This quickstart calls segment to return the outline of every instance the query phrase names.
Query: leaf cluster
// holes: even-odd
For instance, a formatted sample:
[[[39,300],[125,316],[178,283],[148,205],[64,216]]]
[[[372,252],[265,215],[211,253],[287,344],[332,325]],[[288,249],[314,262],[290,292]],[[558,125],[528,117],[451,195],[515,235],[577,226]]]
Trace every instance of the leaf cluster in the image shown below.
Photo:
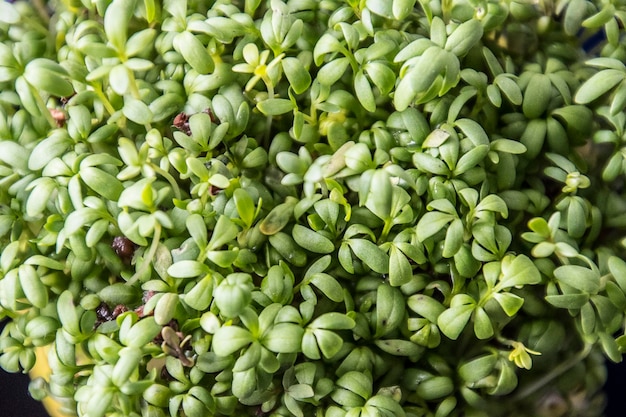
[[[49,346],[50,380],[33,382],[39,396],[53,396],[69,415],[150,417],[256,415],[307,417],[544,415],[555,397],[571,414],[599,409],[577,410],[570,400],[575,388],[595,397],[604,380],[598,353],[618,362],[625,350],[626,266],[623,178],[626,173],[626,52],[622,40],[626,9],[621,2],[577,0],[535,3],[523,1],[309,0],[57,0],[43,7],[41,2],[0,2],[0,316],[8,321],[0,337],[0,366],[11,372],[31,370],[39,347]]]

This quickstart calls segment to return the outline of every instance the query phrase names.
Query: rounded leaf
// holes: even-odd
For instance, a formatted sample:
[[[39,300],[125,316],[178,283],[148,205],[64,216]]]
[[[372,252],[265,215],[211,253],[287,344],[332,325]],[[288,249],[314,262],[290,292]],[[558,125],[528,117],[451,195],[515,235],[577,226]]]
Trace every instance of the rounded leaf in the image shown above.
[[[481,23],[479,20],[471,19],[460,24],[449,36],[445,44],[445,49],[460,57],[466,55],[472,47],[474,47],[482,37],[483,33],[483,28]]]
[[[586,104],[593,101],[609,91],[626,78],[626,72],[622,70],[612,69],[605,69],[595,74],[583,83],[578,90],[574,98],[577,103]]]
[[[542,74],[533,74],[524,92],[522,107],[524,115],[530,119],[538,118],[545,112],[552,97],[552,86],[549,76]]]
[[[585,293],[594,294],[600,290],[601,286],[601,278],[598,272],[582,266],[574,265],[564,265],[554,269],[554,277],[560,282],[577,289]]]
[[[324,254],[334,252],[335,246],[331,240],[321,234],[301,225],[294,225],[292,232],[293,239],[301,247],[312,252]]]
[[[214,64],[213,60],[208,52],[206,47],[202,44],[198,38],[188,31],[184,31],[174,36],[173,45],[177,52],[180,53],[187,63],[200,74],[208,74],[214,70]]]
[[[451,394],[454,390],[454,383],[448,376],[435,376],[420,383],[417,387],[416,391],[417,395],[427,401],[445,397]]]
[[[212,348],[215,353],[219,356],[226,357],[246,346],[252,342],[253,338],[251,333],[245,329],[235,326],[223,326],[218,329],[213,337]]]

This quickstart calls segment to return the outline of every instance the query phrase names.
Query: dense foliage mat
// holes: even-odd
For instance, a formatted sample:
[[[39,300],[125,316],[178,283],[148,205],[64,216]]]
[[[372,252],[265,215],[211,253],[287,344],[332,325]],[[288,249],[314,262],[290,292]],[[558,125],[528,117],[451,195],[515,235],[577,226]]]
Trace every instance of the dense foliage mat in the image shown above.
[[[8,321],[0,339],[0,365],[9,372],[27,371],[35,365],[39,347],[47,346],[52,376],[30,383],[35,398],[54,397],[70,415],[97,417],[316,416],[320,417],[485,416],[590,416],[602,414],[603,357],[619,362],[625,349],[626,274],[624,181],[626,170],[626,5],[623,1],[339,0],[168,0],[35,0],[0,3],[0,316]]]

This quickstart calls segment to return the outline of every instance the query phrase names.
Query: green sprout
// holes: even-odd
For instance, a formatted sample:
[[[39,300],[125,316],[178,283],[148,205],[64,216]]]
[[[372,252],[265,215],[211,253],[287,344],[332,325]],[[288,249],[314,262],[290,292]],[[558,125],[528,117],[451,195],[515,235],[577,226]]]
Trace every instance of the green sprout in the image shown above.
[[[198,417],[217,416],[328,417],[396,417],[601,415],[606,359],[620,362],[626,349],[626,204],[623,184],[626,171],[626,7],[619,1],[571,0],[552,2],[469,0],[60,0],[48,1],[0,1],[0,293],[0,367],[11,372],[30,372],[47,359],[49,369],[30,383],[33,398],[53,403],[67,416]]]

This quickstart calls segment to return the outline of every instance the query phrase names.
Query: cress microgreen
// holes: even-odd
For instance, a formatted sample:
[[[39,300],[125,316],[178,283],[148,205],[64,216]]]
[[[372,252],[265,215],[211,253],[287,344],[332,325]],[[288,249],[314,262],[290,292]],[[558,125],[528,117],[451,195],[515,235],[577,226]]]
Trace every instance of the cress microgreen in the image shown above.
[[[626,172],[626,50],[623,43],[626,9],[620,2],[581,0],[555,2],[499,1],[334,0],[59,0],[0,2],[0,319],[0,366],[11,372],[31,371],[47,348],[51,376],[32,381],[30,392],[36,399],[53,398],[68,416],[294,416],[298,417],[554,415],[597,415],[604,372],[599,354],[618,362],[625,350],[626,274],[624,176]]]

